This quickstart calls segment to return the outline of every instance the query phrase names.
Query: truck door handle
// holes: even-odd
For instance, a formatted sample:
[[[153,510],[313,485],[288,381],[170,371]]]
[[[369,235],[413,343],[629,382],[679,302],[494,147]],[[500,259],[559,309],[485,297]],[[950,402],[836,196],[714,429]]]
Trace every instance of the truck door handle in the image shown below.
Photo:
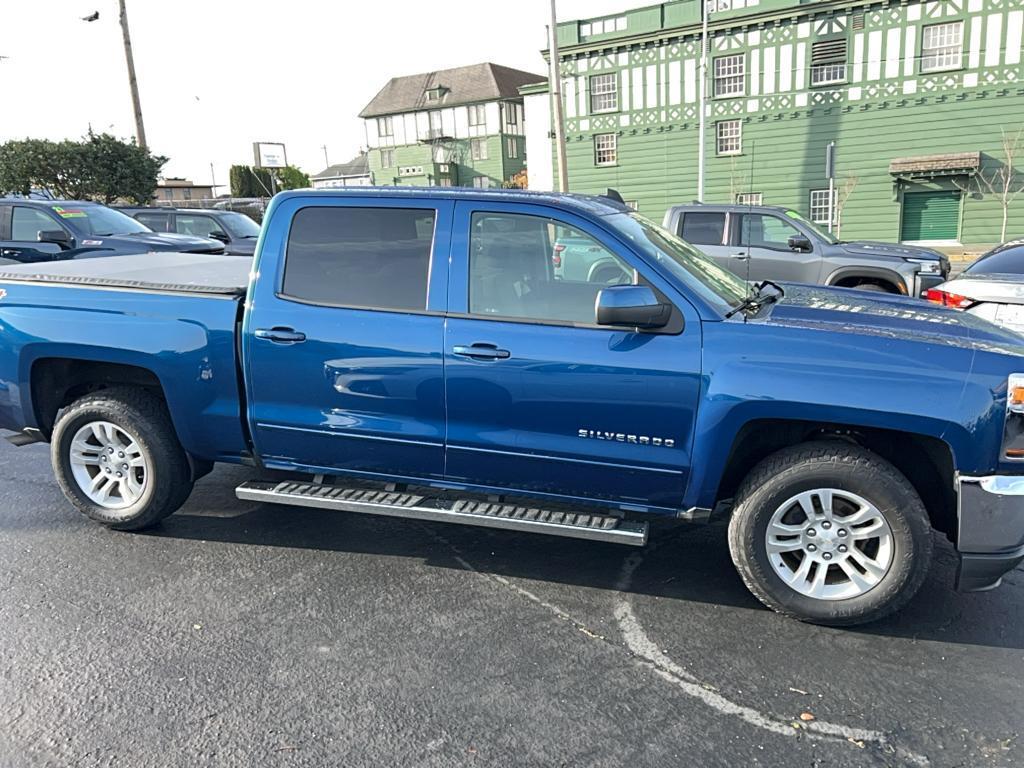
[[[738,253],[733,255],[733,259],[734,258],[738,260],[746,260],[750,258],[750,256],[746,253]]]
[[[306,340],[306,335],[289,328],[279,327],[268,329],[258,329],[254,331],[255,338],[267,340],[280,344],[291,344],[300,343]]]
[[[472,359],[489,360],[507,359],[511,356],[509,350],[499,349],[495,344],[483,343],[475,343],[469,346],[461,345],[457,345],[453,347],[453,354],[459,356],[467,357]]]

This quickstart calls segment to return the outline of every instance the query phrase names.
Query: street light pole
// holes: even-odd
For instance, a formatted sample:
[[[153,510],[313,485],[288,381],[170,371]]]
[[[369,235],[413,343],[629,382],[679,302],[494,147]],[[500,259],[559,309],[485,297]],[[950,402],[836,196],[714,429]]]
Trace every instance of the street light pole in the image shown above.
[[[708,49],[708,0],[701,0],[702,35],[701,39],[700,76],[699,91],[698,160],[697,202],[704,202],[705,177],[706,110],[707,69]]]
[[[148,148],[143,121],[141,105],[135,69],[126,8],[126,0],[119,0],[120,12],[120,23],[122,30],[124,48],[128,72],[136,130],[136,139],[139,147],[145,150]]]
[[[569,190],[564,123],[557,30],[556,0],[551,0],[550,48],[549,87],[552,100],[558,176],[558,190],[563,193]]]

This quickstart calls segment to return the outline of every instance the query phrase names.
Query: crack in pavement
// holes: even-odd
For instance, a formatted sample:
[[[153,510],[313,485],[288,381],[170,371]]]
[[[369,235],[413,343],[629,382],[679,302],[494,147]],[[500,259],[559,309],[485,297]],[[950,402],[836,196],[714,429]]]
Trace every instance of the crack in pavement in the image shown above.
[[[898,746],[883,732],[819,720],[796,724],[791,719],[768,713],[735,702],[700,681],[667,656],[648,637],[632,609],[630,590],[634,573],[643,561],[645,554],[654,550],[658,545],[649,545],[646,551],[634,553],[624,561],[615,589],[618,596],[614,611],[614,615],[626,645],[614,643],[590,628],[567,611],[500,575],[481,571],[470,563],[459,548],[442,535],[427,528],[429,535],[450,549],[456,562],[467,571],[494,582],[523,598],[545,609],[587,637],[604,643],[620,652],[625,651],[635,663],[648,669],[687,695],[721,714],[736,717],[759,729],[788,738],[804,738],[857,748],[870,743],[883,752],[901,759],[902,764],[925,767],[931,764],[927,757]]]

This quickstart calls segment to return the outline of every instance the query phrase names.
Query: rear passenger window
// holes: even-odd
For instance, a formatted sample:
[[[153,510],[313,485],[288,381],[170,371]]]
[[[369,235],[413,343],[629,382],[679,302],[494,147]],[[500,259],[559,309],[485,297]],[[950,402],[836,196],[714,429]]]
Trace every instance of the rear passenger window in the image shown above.
[[[144,213],[135,214],[136,220],[157,232],[166,232],[169,216],[163,213]]]
[[[434,233],[435,211],[419,209],[328,207],[311,207],[300,210],[294,217],[288,241],[282,294],[286,296],[319,304],[398,310],[424,310],[426,306],[429,265]]]
[[[722,245],[724,240],[725,218],[725,213],[705,212],[686,212],[683,217],[679,235],[687,242],[697,245]]]

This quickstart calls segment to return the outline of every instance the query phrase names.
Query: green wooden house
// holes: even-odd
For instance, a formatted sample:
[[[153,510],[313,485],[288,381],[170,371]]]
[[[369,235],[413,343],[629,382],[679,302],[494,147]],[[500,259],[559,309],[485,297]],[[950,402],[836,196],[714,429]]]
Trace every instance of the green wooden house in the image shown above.
[[[525,117],[519,87],[544,80],[542,76],[489,63],[393,78],[360,113],[365,122],[370,172],[374,185],[395,185],[498,187],[515,183],[525,168]]]
[[[892,2],[837,2],[833,0],[710,0],[705,142],[707,202],[745,201],[793,207],[821,224],[830,224],[825,146],[835,141],[836,169],[832,227],[845,239],[870,238],[974,248],[1000,241],[1006,207],[1006,237],[1024,237],[1024,194],[1004,207],[1006,180],[1013,191],[1024,185],[1024,69],[1022,65],[1023,0],[940,0]],[[681,0],[558,25],[571,190],[596,193],[612,186],[648,216],[659,220],[668,206],[697,198],[701,20],[698,0]],[[551,118],[544,86],[524,87],[528,118],[535,123],[527,141],[533,155],[545,141],[537,124]],[[530,168],[533,181],[551,173],[547,156]]]

